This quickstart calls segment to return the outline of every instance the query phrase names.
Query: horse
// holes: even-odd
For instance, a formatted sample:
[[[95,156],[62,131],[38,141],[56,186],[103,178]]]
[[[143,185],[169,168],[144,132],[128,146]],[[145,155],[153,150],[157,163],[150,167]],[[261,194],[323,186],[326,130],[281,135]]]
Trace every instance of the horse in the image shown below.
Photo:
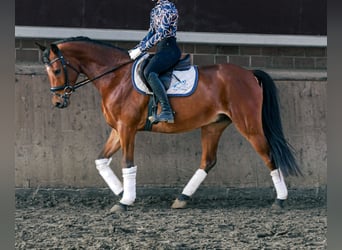
[[[175,114],[174,123],[159,122],[151,127],[149,131],[163,133],[180,133],[200,129],[202,150],[200,165],[181,193],[174,201],[171,207],[175,209],[185,208],[193,195],[210,171],[216,165],[218,143],[223,132],[230,124],[234,124],[238,131],[251,145],[261,158],[270,172],[277,196],[272,206],[280,209],[284,207],[284,202],[287,198],[288,192],[284,178],[289,175],[297,176],[302,174],[295,157],[295,152],[293,148],[285,138],[283,131],[280,113],[278,91],[276,86],[269,74],[262,70],[251,70],[229,63],[198,66],[198,86],[192,95],[180,98],[170,98],[170,102]],[[129,57],[127,50],[114,46],[109,43],[85,37],[71,37],[66,39],[55,41],[46,46],[37,43],[42,53],[42,60],[45,66],[51,88],[53,105],[58,108],[65,108],[69,106],[71,96],[75,90],[91,82],[99,92],[102,98],[102,110],[104,118],[111,129],[110,135],[95,161],[96,167],[103,178],[115,195],[121,197],[120,201],[111,208],[111,212],[126,211],[134,202],[136,198],[136,175],[137,167],[134,163],[134,147],[135,137],[138,132],[146,130],[149,101],[150,97],[138,92],[132,84],[132,66],[134,62]],[[121,148],[122,152],[121,161],[123,182],[118,178],[109,166],[112,157]],[[86,76],[85,80],[77,82],[79,74]]]

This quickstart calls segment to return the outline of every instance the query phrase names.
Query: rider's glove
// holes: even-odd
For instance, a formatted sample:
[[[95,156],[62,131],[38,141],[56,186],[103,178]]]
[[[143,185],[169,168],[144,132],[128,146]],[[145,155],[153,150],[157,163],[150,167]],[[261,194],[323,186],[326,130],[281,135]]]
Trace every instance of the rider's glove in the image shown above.
[[[129,55],[132,60],[134,60],[141,55],[142,52],[139,47],[137,48],[135,48],[128,51]]]

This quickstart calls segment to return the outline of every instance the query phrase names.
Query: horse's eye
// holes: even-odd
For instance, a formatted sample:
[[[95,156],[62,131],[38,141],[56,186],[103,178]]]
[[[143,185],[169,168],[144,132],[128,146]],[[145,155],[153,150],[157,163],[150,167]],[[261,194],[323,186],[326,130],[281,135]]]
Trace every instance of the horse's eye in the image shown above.
[[[60,74],[61,72],[61,70],[59,69],[55,70],[52,72],[56,75]]]

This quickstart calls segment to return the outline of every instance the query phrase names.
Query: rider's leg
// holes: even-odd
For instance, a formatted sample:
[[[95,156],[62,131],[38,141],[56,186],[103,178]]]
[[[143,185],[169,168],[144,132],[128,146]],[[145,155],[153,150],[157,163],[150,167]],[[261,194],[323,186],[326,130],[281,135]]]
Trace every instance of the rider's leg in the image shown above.
[[[173,113],[163,84],[159,78],[159,74],[165,72],[177,63],[181,55],[181,52],[174,38],[167,38],[162,41],[157,45],[157,49],[156,53],[152,58],[147,65],[144,70],[144,75],[146,79],[150,85],[154,93],[160,102],[161,106],[161,114],[152,117],[152,122],[167,121],[165,122],[173,123],[174,121]]]
[[[151,72],[148,77],[147,79],[152,89],[154,94],[155,94],[161,105],[161,110],[160,114],[153,117],[151,121],[152,123],[155,122],[162,122],[164,121],[170,123],[174,123],[174,119],[173,112],[171,107],[165,90],[163,85],[158,76],[156,72]]]

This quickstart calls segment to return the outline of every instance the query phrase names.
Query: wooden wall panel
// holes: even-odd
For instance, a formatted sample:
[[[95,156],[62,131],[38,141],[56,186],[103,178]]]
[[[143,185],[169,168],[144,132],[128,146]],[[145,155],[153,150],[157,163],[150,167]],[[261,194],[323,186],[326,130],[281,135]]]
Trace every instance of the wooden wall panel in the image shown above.
[[[215,0],[211,1],[203,0],[177,0],[176,4],[180,14],[179,31],[210,32],[235,33],[287,34],[316,35],[327,35],[327,2],[323,0],[299,0],[285,1],[263,0],[254,1],[246,0]],[[153,5],[150,0],[105,0],[101,1],[89,0],[62,0],[56,1],[34,0],[15,0],[15,24],[27,26],[50,26],[117,29],[133,29],[144,30],[148,28],[149,12]]]

